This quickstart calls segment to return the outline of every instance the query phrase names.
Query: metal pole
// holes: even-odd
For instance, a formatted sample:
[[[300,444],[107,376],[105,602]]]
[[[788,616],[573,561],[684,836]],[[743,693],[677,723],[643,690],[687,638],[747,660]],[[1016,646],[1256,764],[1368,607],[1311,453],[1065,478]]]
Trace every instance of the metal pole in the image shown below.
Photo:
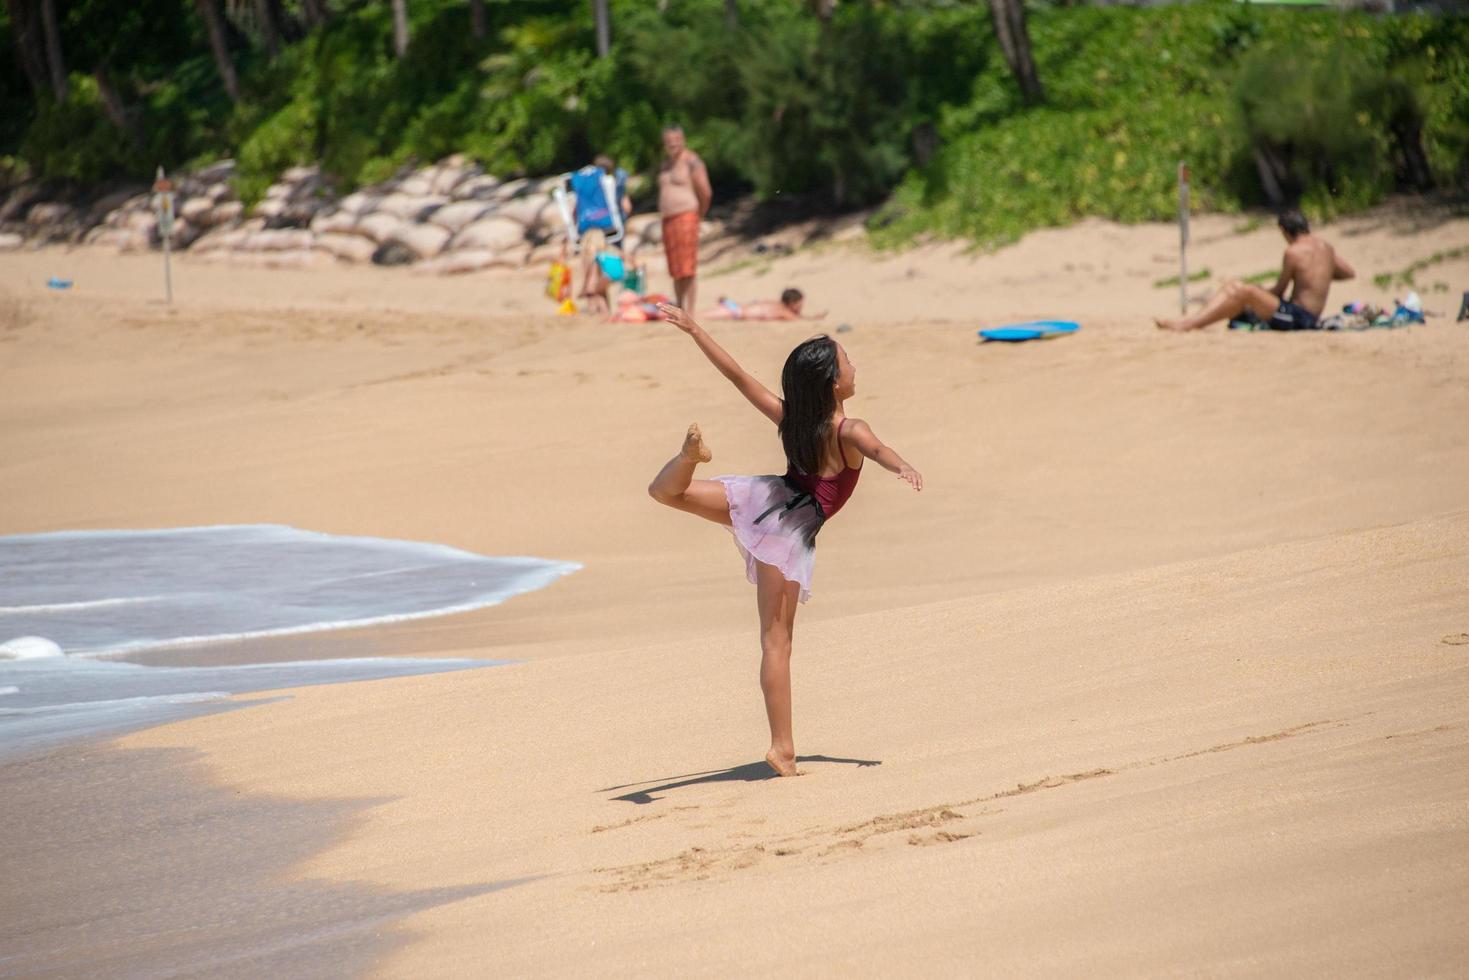
[[[172,300],[171,279],[171,254],[170,243],[171,235],[165,235],[163,238],[163,247],[165,262],[165,272],[166,302],[171,305]]]
[[[1180,273],[1179,277],[1180,299],[1180,314],[1186,314],[1188,305],[1187,295],[1188,291],[1188,271],[1186,250],[1189,239],[1189,176],[1187,164],[1180,160],[1178,167],[1179,220],[1180,240]]]

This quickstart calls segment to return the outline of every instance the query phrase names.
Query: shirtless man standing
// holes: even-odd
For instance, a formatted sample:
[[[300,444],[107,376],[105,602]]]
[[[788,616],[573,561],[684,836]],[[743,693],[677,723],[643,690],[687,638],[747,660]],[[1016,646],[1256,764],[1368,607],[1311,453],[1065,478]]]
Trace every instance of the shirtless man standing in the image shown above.
[[[705,164],[685,143],[683,130],[675,125],[663,130],[665,158],[659,173],[659,208],[662,220],[663,244],[670,275],[674,282],[676,305],[692,313],[696,300],[696,281],[700,223],[710,207],[712,192]]]
[[[1292,209],[1281,214],[1277,222],[1288,244],[1284,254],[1282,270],[1276,284],[1268,290],[1237,280],[1230,281],[1211,297],[1199,313],[1191,317],[1154,320],[1158,328],[1180,331],[1199,329],[1215,321],[1231,319],[1247,312],[1254,314],[1271,329],[1282,330],[1314,329],[1327,301],[1332,281],[1352,279],[1356,272],[1326,241],[1311,234],[1306,219],[1299,211]],[[1286,289],[1293,286],[1291,299],[1284,299]]]

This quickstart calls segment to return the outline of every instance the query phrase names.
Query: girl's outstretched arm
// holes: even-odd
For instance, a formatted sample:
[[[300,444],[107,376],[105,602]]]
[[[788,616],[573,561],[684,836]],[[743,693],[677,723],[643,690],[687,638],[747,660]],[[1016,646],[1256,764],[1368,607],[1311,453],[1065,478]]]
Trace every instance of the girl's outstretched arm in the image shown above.
[[[692,318],[686,311],[668,304],[660,304],[658,308],[665,319],[692,337],[699,348],[722,375],[763,414],[778,425],[783,417],[784,409],[782,401],[738,364],[732,356],[713,340]]]
[[[915,489],[921,491],[923,484],[921,475],[894,450],[879,439],[866,422],[859,419],[850,419],[844,429],[844,436],[866,457],[899,477]]]

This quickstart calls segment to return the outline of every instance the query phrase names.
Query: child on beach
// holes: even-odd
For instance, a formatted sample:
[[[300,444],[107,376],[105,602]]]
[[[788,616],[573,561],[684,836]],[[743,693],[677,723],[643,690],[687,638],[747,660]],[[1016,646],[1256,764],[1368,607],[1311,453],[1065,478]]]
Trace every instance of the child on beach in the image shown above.
[[[798,776],[792,726],[790,672],[791,639],[797,604],[809,599],[817,532],[849,499],[860,476],[862,459],[870,459],[920,491],[922,476],[876,436],[865,421],[846,417],[843,403],[855,393],[855,369],[843,347],[826,334],[802,342],[789,354],[782,372],[782,399],[749,374],[684,311],[667,303],[658,307],[664,318],[689,335],[712,364],[758,410],[776,425],[789,466],[784,476],[725,476],[710,480],[693,480],[696,465],[712,460],[697,423],[689,425],[681,451],[665,464],[648,488],[656,501],[729,528],[746,563],[747,578],[756,586],[762,650],[760,676],[772,741],[765,761],[781,776]]]
[[[804,294],[797,288],[788,288],[782,292],[778,301],[758,300],[740,304],[726,297],[721,297],[719,305],[701,312],[699,316],[703,319],[728,320],[775,320],[784,321],[804,319],[821,319],[827,316],[825,312],[808,316],[803,314]]]

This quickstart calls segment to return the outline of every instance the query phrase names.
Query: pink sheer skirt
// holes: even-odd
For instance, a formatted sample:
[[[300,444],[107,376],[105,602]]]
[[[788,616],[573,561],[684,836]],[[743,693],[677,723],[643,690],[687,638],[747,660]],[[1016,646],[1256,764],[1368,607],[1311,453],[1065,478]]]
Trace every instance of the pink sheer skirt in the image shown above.
[[[723,476],[714,478],[724,486],[731,517],[730,531],[746,565],[747,578],[752,584],[757,582],[756,562],[776,567],[786,580],[800,584],[800,603],[810,599],[815,556],[815,538],[825,519],[819,505],[811,495],[780,476]]]

